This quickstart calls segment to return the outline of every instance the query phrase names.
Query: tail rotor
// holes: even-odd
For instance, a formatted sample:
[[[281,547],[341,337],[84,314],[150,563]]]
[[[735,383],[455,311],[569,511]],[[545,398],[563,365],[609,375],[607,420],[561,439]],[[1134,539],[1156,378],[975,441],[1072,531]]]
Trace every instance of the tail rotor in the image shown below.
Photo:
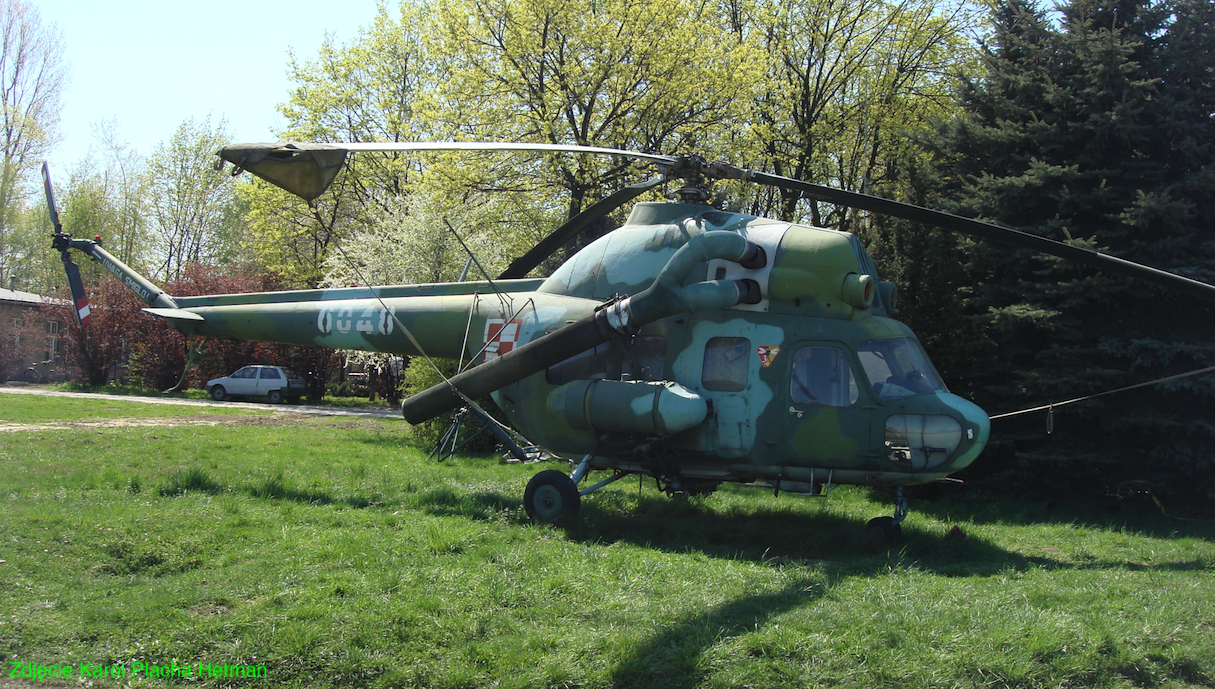
[[[74,307],[74,312],[79,325],[84,326],[90,322],[90,309],[87,295],[84,289],[78,265],[72,259],[69,251],[72,239],[70,235],[64,233],[57,210],[48,165],[44,162],[42,169],[45,193],[50,218],[54,227],[53,242],[52,247],[60,252],[66,273]]]

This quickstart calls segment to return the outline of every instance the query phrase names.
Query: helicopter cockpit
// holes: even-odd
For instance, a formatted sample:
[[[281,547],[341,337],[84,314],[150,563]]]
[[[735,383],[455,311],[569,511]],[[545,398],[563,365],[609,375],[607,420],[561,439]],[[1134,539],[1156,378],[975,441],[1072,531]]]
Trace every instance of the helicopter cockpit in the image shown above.
[[[874,392],[882,400],[896,399],[931,392],[947,392],[945,385],[918,342],[910,337],[868,341],[857,348],[858,356]]]

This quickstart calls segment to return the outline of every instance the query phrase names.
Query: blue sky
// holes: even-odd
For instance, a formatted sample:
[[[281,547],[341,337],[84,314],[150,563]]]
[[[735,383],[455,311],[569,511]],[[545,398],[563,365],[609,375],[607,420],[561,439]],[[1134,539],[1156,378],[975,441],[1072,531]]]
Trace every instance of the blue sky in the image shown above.
[[[201,3],[176,0],[30,0],[39,10],[44,24],[55,23],[63,33],[69,77],[62,101],[60,140],[50,159],[62,178],[95,144],[93,124],[110,119],[117,121],[119,137],[147,156],[160,141],[166,141],[186,118],[225,118],[237,141],[270,141],[273,130],[284,124],[275,107],[285,101],[290,86],[286,74],[289,48],[305,60],[314,57],[327,32],[340,44],[350,43],[360,27],[369,25],[376,11],[376,0],[210,0]]]

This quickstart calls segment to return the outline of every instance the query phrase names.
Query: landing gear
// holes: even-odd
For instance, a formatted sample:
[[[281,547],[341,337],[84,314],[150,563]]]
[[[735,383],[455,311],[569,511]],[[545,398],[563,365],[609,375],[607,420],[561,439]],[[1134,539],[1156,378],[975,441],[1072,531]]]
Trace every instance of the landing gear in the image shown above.
[[[901,536],[901,525],[891,517],[887,516],[881,516],[870,520],[867,524],[864,531],[865,541],[885,544],[889,544],[898,540]]]
[[[580,496],[577,486],[571,478],[559,470],[546,470],[537,474],[529,481],[524,494],[524,506],[529,517],[543,521],[557,521],[577,513],[580,506]]]
[[[529,482],[524,494],[524,506],[530,518],[545,521],[557,521],[577,513],[580,506],[580,498],[628,476],[628,472],[618,471],[610,477],[588,487],[580,489],[579,485],[590,470],[591,455],[587,455],[580,462],[569,477],[559,470],[545,470],[534,476]]]
[[[902,487],[897,487],[895,497],[895,509],[893,517],[884,516],[871,519],[866,525],[864,532],[865,542],[877,545],[890,545],[902,536],[901,523],[907,516],[909,512],[908,502],[904,496]]]

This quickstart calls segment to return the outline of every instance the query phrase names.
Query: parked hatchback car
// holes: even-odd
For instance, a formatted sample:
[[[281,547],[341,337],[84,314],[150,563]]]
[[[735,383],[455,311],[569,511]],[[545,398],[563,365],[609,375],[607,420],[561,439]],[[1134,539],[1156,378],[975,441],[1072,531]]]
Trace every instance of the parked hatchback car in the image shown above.
[[[306,385],[304,379],[298,374],[285,367],[258,365],[250,365],[242,368],[226,377],[209,380],[206,385],[212,399],[220,402],[230,396],[265,396],[271,404],[278,404],[286,400],[296,404],[305,393]]]

